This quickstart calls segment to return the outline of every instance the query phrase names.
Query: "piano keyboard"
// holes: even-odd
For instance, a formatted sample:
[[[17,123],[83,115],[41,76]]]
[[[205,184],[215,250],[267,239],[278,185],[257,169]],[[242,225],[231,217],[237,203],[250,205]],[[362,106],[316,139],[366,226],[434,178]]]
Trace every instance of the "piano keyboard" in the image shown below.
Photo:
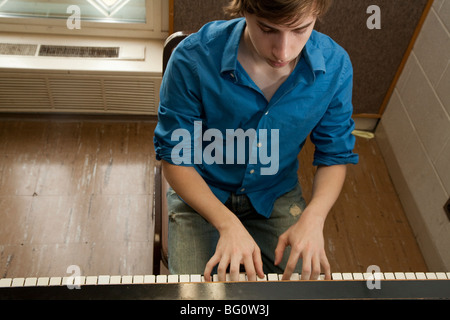
[[[293,274],[290,281],[281,281],[282,275],[278,274],[266,274],[264,278],[256,281],[247,281],[246,274],[241,274],[238,282],[229,281],[229,274],[227,281],[219,282],[217,276],[213,276],[213,282],[205,282],[204,277],[200,275],[128,275],[122,276],[108,275],[71,277],[52,277],[6,278],[0,279],[0,299],[115,299],[158,299],[173,300],[188,299],[193,300],[262,299],[267,300],[278,299],[282,300],[291,299],[444,299],[450,299],[450,272],[387,272],[385,273],[333,273],[331,281],[325,281],[323,275],[316,281],[301,281],[301,274]],[[370,288],[369,282],[373,284],[375,280],[379,280],[380,288]]]
[[[73,277],[42,277],[38,278],[34,277],[26,278],[6,278],[0,279],[0,288],[14,287],[51,286],[95,285],[117,285],[122,284],[126,285],[135,284],[152,284],[175,283],[194,283],[205,282],[203,275],[140,275],[130,276],[132,275],[118,276],[101,275],[99,276],[80,276],[79,278]],[[450,279],[450,272],[387,272],[385,273],[332,273],[332,280],[433,280],[446,280]],[[270,273],[265,275],[262,279],[258,278],[257,281],[282,281],[282,274],[276,274]],[[291,276],[290,281],[300,281],[302,275],[295,273]],[[248,282],[246,274],[240,273],[238,282]],[[214,274],[212,282],[219,282],[217,274]],[[225,282],[231,282],[229,273]],[[321,275],[318,280],[324,280],[324,275]]]

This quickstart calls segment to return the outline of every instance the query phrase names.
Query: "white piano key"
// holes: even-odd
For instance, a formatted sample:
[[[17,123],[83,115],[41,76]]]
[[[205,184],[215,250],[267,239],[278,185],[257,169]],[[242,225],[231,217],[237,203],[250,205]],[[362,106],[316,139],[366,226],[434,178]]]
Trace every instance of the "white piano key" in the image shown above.
[[[427,279],[432,280],[438,279],[437,278],[437,277],[435,273],[431,272],[429,272],[425,273],[425,274],[427,278]]]
[[[414,272],[405,272],[405,278],[408,280],[416,280],[416,277]]]
[[[133,276],[131,275],[124,275],[126,276],[122,276],[122,282],[120,283],[125,284],[132,284],[133,282]]]
[[[144,276],[142,275],[136,275],[134,276],[133,277],[133,284],[143,284],[144,282]]]
[[[424,272],[417,272],[415,273],[416,279],[421,280],[426,280],[426,276]]]
[[[48,286],[49,284],[50,278],[48,277],[39,277],[37,282],[37,286]]]
[[[6,287],[10,287],[12,282],[12,278],[3,278],[1,279],[0,280],[0,288]]]
[[[292,273],[290,279],[286,281],[297,281],[301,280],[301,274],[299,273]],[[283,279],[283,274],[280,274],[279,277],[280,281],[285,281],[281,279]]]
[[[179,275],[179,280],[181,283],[185,283],[190,282],[190,276],[186,274],[182,275]]]
[[[290,278],[289,281],[296,281],[300,280],[300,276],[299,273],[292,273]],[[281,281],[283,276],[283,274],[280,274],[279,276],[279,280]]]
[[[449,280],[450,278],[450,272],[446,272],[446,275]]]
[[[267,276],[267,280],[270,281],[279,281],[278,276],[278,274],[273,273],[269,273]]]
[[[240,273],[239,276],[239,281],[243,282],[247,281],[247,277],[245,273]]]
[[[62,281],[62,277],[51,277],[49,282],[49,286],[60,286]]]
[[[405,274],[402,272],[394,272],[394,273],[396,280],[402,280],[406,279]]]
[[[63,277],[61,283],[61,285],[67,286],[68,285],[73,285],[74,283],[74,278],[72,277]]]
[[[88,285],[96,285],[97,283],[97,276],[87,276],[86,279],[85,284]]]
[[[445,280],[448,279],[445,273],[446,272],[436,272],[437,279],[441,280]]]
[[[195,275],[191,275],[190,278],[190,282],[202,282],[202,276],[197,274],[193,274]]]
[[[345,280],[353,280],[353,276],[352,273],[342,273],[342,279]]]
[[[156,281],[156,276],[154,275],[145,275],[144,278],[144,283],[146,284],[155,283]]]
[[[86,276],[75,276],[77,277],[73,277],[73,285],[78,286],[82,286],[80,285],[86,284]]]
[[[13,278],[13,280],[11,284],[11,287],[23,287],[25,280],[25,278]]]
[[[108,275],[99,275],[98,278],[98,280],[97,284],[100,285],[106,285],[110,284],[110,278],[112,278]]]
[[[219,281],[218,276],[217,274],[213,274],[212,279],[213,282],[218,282]]]
[[[356,280],[364,280],[364,278],[363,273],[353,273],[353,279]]]
[[[262,278],[257,277],[257,281],[267,281],[267,274],[264,274],[264,277]]]
[[[29,287],[36,286],[37,284],[37,280],[39,280],[35,277],[29,277],[31,278],[26,278],[25,281],[24,286]]]
[[[122,282],[122,276],[118,275],[114,275],[112,276],[111,276],[109,280],[109,284],[115,285],[123,283]]]
[[[179,281],[179,276],[177,275],[168,275],[167,280],[168,283],[178,283]]]
[[[156,278],[156,283],[167,283],[167,275],[157,275]]]
[[[332,273],[331,276],[332,276],[332,280],[343,280],[342,275],[341,273]]]
[[[388,272],[384,273],[384,278],[387,280],[394,280],[396,279],[394,273],[392,272]]]

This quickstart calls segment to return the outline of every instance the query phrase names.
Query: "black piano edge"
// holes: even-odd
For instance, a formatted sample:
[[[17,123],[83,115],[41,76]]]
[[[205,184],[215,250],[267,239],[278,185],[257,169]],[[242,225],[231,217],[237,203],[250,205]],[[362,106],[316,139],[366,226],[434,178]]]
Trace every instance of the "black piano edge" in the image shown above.
[[[173,283],[155,284],[81,285],[79,289],[70,289],[66,286],[50,286],[16,287],[0,288],[0,300],[192,300],[264,300],[268,301],[283,300],[413,300],[450,300],[450,280],[381,280],[379,289],[375,288],[369,289],[367,280],[333,280],[331,281],[292,281],[258,282]]]

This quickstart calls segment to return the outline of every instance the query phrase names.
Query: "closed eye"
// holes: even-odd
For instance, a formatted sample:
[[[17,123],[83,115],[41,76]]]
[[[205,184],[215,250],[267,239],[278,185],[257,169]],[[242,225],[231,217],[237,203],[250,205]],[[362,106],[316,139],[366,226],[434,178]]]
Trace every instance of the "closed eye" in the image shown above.
[[[300,28],[302,29],[298,29],[294,30],[294,33],[299,35],[304,34],[307,30],[307,28]]]
[[[278,30],[269,28],[260,27],[261,31],[264,33],[268,34],[272,34],[278,32]]]

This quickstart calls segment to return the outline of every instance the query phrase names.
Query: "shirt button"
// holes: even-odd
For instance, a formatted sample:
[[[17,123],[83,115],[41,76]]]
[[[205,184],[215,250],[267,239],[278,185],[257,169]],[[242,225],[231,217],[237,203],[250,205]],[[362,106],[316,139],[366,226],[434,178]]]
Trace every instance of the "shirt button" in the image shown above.
[[[268,111],[264,114],[267,115],[269,114],[269,111]]]
[[[255,170],[253,168],[250,172],[250,174],[254,174]]]
[[[243,188],[239,191],[243,192],[247,189]]]
[[[232,78],[236,78],[235,77],[234,73],[230,73],[230,77]]]
[[[262,143],[260,141],[257,145],[258,148],[262,147]]]

